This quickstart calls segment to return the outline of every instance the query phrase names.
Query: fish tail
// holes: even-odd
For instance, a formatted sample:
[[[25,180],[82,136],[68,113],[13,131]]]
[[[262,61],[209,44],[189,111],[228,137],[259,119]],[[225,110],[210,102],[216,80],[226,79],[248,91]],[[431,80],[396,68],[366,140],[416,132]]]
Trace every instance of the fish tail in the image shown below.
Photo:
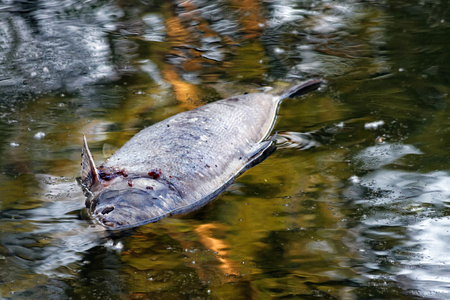
[[[301,96],[310,92],[318,89],[324,81],[325,80],[319,79],[313,79],[292,87],[290,88],[280,96],[280,99],[291,98],[293,98]]]

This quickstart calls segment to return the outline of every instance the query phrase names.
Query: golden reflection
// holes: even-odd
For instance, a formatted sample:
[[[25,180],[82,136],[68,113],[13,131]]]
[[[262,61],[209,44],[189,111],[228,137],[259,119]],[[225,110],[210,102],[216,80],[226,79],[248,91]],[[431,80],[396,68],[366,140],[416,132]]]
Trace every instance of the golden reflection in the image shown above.
[[[134,292],[130,294],[126,297],[126,300],[148,300],[153,299],[150,296],[145,293],[138,292]]]
[[[218,254],[217,255],[217,259],[222,263],[219,267],[225,274],[234,275],[240,275],[236,267],[237,262],[233,261],[228,258],[228,250],[230,246],[226,244],[223,240],[213,237],[213,230],[223,230],[223,225],[209,223],[198,225],[195,231],[200,237],[200,241],[204,246]]]
[[[202,69],[202,63],[201,52],[193,49],[199,46],[201,36],[198,31],[198,27],[190,25],[192,21],[199,21],[199,16],[193,3],[189,1],[185,1],[179,5],[184,8],[186,12],[166,19],[167,41],[171,46],[170,53],[165,53],[165,61],[169,55],[178,62],[177,64],[171,63],[163,63],[161,67],[164,78],[168,83],[172,85],[175,93],[175,98],[179,101],[185,104],[185,108],[192,109],[203,104],[201,94],[201,90],[194,85],[181,79],[180,74],[184,72],[194,72]],[[205,20],[201,20],[203,32],[209,31]]]
[[[166,11],[173,16],[166,18],[167,43],[169,47],[158,60],[162,63],[158,64],[166,82],[172,85],[177,100],[184,104],[185,108],[191,109],[204,104],[205,95],[196,83],[188,82],[183,75],[187,75],[197,77],[203,82],[217,83],[221,76],[233,77],[233,79],[261,81],[266,71],[263,65],[265,58],[264,46],[256,38],[261,35],[266,25],[266,21],[263,16],[264,9],[259,1],[253,0],[232,1],[231,6],[234,10],[232,18],[237,18],[240,27],[230,29],[230,33],[220,33],[210,28],[211,20],[207,20],[202,14],[201,8],[191,1],[182,1],[177,4],[177,8],[183,12],[173,12],[170,8]],[[205,41],[209,37],[212,41]]]
[[[239,21],[242,26],[242,30],[245,34],[242,40],[247,40],[254,39],[258,38],[262,33],[265,27],[266,20],[262,16],[264,10],[262,7],[262,2],[258,0],[232,0],[231,3],[232,7],[236,8],[239,15]]]
[[[194,85],[181,80],[177,72],[172,67],[168,65],[163,70],[164,77],[166,81],[170,83],[174,87],[175,96],[177,100],[183,103],[186,108],[191,109],[195,108],[205,103],[200,102],[201,94],[199,89]]]

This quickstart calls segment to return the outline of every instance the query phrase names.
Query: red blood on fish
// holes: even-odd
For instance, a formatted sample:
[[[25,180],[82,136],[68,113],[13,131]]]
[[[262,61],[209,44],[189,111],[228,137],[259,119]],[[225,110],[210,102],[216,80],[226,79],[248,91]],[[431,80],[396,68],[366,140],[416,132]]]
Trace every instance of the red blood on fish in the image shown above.
[[[124,177],[128,177],[128,175],[125,171],[124,169],[121,170],[117,172],[118,175],[122,175]]]
[[[117,175],[109,172],[103,169],[98,169],[98,174],[100,179],[107,181],[109,181],[116,177],[117,177]]]
[[[157,179],[161,176],[162,172],[161,174],[161,169],[157,169],[159,170],[151,171],[148,173],[149,177],[150,177],[156,180]]]
[[[109,181],[119,176],[128,177],[128,175],[124,169],[117,171],[113,169],[105,168],[100,167],[98,170],[98,174],[100,179],[107,181]]]

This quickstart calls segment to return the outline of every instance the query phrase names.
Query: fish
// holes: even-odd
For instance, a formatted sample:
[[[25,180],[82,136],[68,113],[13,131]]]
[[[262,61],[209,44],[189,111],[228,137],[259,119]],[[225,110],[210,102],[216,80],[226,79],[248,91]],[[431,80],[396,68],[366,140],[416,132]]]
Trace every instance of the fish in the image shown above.
[[[86,207],[91,218],[108,230],[119,230],[132,228],[155,222],[167,216],[188,213],[203,206],[220,195],[242,173],[260,163],[276,150],[275,140],[276,134],[272,134],[279,107],[283,99],[298,97],[319,88],[324,81],[320,79],[313,79],[292,87],[280,94],[275,95],[268,93],[250,93],[212,102],[189,111],[182,112],[141,130],[97,168],[84,134],[83,139],[81,170],[81,184],[86,196]]]

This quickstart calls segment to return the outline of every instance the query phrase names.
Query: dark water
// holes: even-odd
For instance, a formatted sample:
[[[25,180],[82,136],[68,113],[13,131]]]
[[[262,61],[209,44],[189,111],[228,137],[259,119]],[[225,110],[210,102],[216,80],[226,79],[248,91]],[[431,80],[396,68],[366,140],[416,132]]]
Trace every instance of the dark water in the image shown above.
[[[263,299],[282,298],[309,299],[445,299],[450,297],[450,112],[450,9],[448,1],[200,1],[8,1],[0,1],[0,299]],[[82,133],[86,134],[97,164],[103,161],[140,129],[182,111],[229,96],[272,88],[281,89],[295,82],[320,77],[327,80],[326,87],[299,100],[283,102],[277,126],[279,150],[261,164],[245,173],[220,197],[198,211],[183,216],[173,217],[112,237],[90,221],[83,208],[85,199],[75,177],[79,176]]]

